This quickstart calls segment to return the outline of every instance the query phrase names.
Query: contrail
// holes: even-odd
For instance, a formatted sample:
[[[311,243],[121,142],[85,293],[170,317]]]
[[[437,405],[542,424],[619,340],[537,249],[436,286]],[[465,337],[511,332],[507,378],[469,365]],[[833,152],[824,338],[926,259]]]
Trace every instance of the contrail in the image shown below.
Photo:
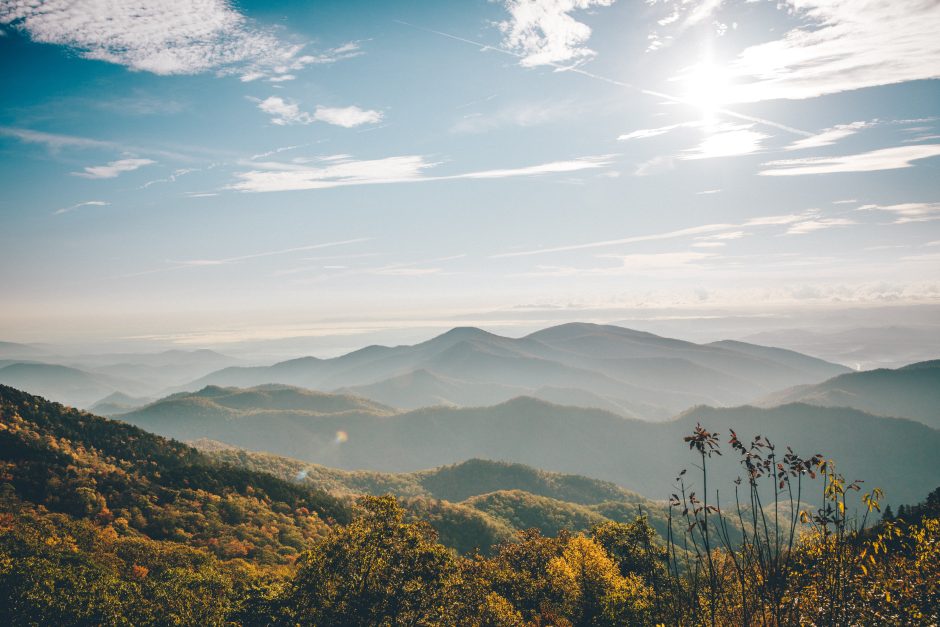
[[[596,74],[576,67],[550,62],[546,64],[560,71],[566,71],[576,73],[589,78],[617,86],[635,90],[643,94],[668,100],[672,102],[695,106],[695,103],[683,98],[657,91],[646,89],[626,82]],[[436,35],[479,47],[484,51],[490,50],[499,53],[521,59],[524,55],[462,37],[416,25],[402,20],[393,20],[393,22]],[[770,127],[804,137],[811,137],[815,134],[769,120],[740,113],[724,108],[714,110],[724,115]]]

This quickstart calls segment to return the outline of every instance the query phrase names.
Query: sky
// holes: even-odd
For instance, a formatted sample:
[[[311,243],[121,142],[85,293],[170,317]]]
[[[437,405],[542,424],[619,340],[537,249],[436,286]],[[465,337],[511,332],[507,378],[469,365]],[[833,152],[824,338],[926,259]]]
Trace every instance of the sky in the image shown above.
[[[5,78],[0,104],[0,339],[23,342],[103,342],[216,347],[321,338],[326,351],[462,324],[528,328],[566,320],[778,319],[791,321],[868,311],[867,322],[889,324],[902,312],[940,313],[940,235],[940,4],[932,0],[491,0],[431,1],[0,0],[0,70]]]

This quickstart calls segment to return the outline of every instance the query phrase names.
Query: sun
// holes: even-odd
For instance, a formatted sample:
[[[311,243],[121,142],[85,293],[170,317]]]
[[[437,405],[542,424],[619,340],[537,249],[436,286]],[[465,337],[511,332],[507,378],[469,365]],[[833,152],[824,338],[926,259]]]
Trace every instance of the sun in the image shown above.
[[[712,119],[727,102],[730,95],[731,81],[730,74],[725,68],[707,60],[690,67],[680,78],[683,88],[682,98],[688,104],[699,109],[705,120]]]

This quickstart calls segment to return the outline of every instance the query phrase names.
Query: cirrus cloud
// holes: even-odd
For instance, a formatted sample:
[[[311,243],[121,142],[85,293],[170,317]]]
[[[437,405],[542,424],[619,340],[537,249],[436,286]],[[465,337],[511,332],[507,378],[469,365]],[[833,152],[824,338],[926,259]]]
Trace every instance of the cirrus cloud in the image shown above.
[[[104,61],[160,75],[195,74],[210,71],[241,74],[244,81],[267,76],[285,76],[310,64],[327,63],[359,54],[358,45],[352,42],[318,55],[302,54],[305,44],[281,41],[273,29],[258,27],[225,0],[163,0],[159,2],[140,0],[6,0],[0,4],[0,22],[26,32],[36,42],[61,45],[80,51],[85,58]]]
[[[263,192],[313,190],[355,185],[439,181],[467,179],[494,179],[559,174],[606,167],[612,162],[609,155],[583,157],[562,161],[557,161],[522,167],[474,171],[451,175],[427,176],[424,172],[440,164],[425,160],[424,156],[416,155],[397,156],[368,160],[356,160],[346,154],[319,158],[320,165],[273,162],[250,162],[257,169],[237,174],[239,181],[229,186],[229,189],[246,192]]]
[[[940,144],[922,144],[881,149],[858,154],[829,157],[819,157],[770,161],[762,165],[769,168],[761,171],[759,175],[772,176],[789,176],[854,172],[865,172],[906,168],[914,166],[912,162],[940,155]]]
[[[92,179],[108,179],[117,177],[122,173],[136,170],[142,167],[156,163],[156,162],[150,159],[138,158],[130,158],[113,161],[101,166],[91,166],[85,167],[83,172],[74,172],[73,174],[80,177]]]

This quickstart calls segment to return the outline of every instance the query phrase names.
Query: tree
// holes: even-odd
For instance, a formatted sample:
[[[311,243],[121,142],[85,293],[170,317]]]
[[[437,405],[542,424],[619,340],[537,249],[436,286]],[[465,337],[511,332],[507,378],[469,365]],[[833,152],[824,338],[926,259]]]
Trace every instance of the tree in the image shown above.
[[[405,523],[403,511],[392,496],[362,498],[363,515],[347,526],[334,528],[329,535],[301,558],[300,568],[285,597],[284,608],[287,616],[304,624],[381,625],[422,625],[447,623],[446,612],[455,611],[460,600],[449,595],[458,574],[455,556],[436,542],[436,535],[427,523]]]

